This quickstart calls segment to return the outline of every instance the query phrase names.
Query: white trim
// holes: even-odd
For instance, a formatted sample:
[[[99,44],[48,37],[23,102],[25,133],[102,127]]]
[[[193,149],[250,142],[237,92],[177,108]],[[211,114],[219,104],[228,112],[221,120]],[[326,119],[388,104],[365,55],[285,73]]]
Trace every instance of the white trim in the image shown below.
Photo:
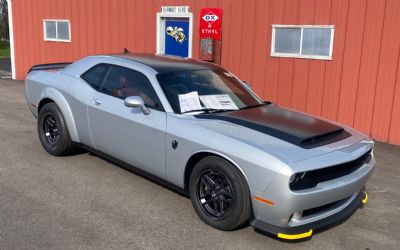
[[[302,55],[302,51],[303,39],[303,29],[301,29],[300,39],[300,43],[299,54]]]
[[[43,37],[44,41],[48,41],[63,42],[71,42],[71,24],[70,20],[66,19],[43,19]],[[58,37],[58,27],[57,23],[60,22],[67,22],[68,24],[69,39],[50,38],[47,38],[46,23],[47,22],[55,22],[56,32],[56,37]]]
[[[335,27],[334,29],[334,25],[331,30],[331,40],[330,45],[329,56],[331,59],[332,61],[333,51],[334,35]]]
[[[166,29],[160,26],[165,25],[165,22],[161,22],[162,18],[188,18],[189,20],[189,34],[188,43],[189,41],[188,48],[188,57],[190,58],[192,57],[192,53],[193,31],[193,13],[166,13],[158,12],[156,16],[156,26],[157,24],[156,31],[156,37],[157,41],[156,46],[156,53],[159,54],[163,54],[166,52],[161,50],[165,47],[162,45],[162,41],[164,41],[164,37],[161,35],[161,31],[164,31]]]
[[[272,27],[271,51],[270,56],[273,57],[283,57],[296,58],[315,59],[328,60],[332,60],[333,48],[334,36],[334,32],[335,28],[334,25],[279,25],[273,24]],[[302,54],[302,50],[303,34],[304,28],[322,28],[331,29],[331,37],[330,42],[329,55],[328,56],[314,55],[304,55]],[[283,53],[275,52],[275,34],[276,28],[300,28],[301,30],[300,45],[300,50],[298,54],[296,53]]]
[[[334,29],[335,26],[333,25],[284,25],[276,24],[272,24],[272,27],[275,28],[330,28]]]
[[[15,55],[14,36],[13,21],[12,8],[12,4],[11,0],[7,0],[8,10],[8,16],[9,30],[10,48],[11,65],[11,69],[12,79],[16,79],[16,73],[15,69],[16,69],[15,59]]]

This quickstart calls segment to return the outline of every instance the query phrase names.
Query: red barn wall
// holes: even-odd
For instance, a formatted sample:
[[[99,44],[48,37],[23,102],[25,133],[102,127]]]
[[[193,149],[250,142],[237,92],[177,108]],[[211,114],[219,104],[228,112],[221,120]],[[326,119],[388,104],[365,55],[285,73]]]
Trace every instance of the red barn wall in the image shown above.
[[[284,106],[307,112],[343,123],[356,128],[378,140],[400,145],[400,69],[399,65],[400,31],[400,1],[396,0],[202,0],[46,0],[12,0],[15,48],[16,79],[24,79],[29,68],[35,64],[76,60],[87,55],[103,53],[120,53],[125,46],[133,52],[145,52],[154,53],[156,49],[156,13],[160,12],[161,6],[189,6],[194,18],[193,57],[199,57],[199,42],[198,33],[200,9],[204,7],[218,7],[223,9],[222,32],[222,65],[240,77],[252,83],[253,89],[263,98]],[[272,24],[314,24],[319,25],[330,24],[336,25],[332,61],[270,57]],[[69,19],[71,23],[72,43],[43,41],[43,19]]]

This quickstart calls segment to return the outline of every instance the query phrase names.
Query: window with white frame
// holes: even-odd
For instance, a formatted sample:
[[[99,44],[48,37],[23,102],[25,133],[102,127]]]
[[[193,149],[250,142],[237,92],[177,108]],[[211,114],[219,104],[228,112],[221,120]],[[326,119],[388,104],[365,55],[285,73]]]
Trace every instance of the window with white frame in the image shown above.
[[[70,20],[43,20],[44,36],[44,40],[47,41],[51,41],[70,42],[71,40]]]
[[[334,32],[334,26],[330,25],[273,25],[272,34],[271,56],[282,57],[292,57],[301,58],[320,59],[331,60],[332,56]]]

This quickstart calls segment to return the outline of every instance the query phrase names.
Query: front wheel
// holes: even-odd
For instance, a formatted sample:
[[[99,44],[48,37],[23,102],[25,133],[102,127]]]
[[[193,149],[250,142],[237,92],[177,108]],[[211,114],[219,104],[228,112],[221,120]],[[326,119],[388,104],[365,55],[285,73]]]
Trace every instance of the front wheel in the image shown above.
[[[66,124],[61,112],[58,107],[55,103],[48,103],[42,107],[39,113],[38,118],[38,122],[37,127],[40,141],[45,150],[49,153],[56,156],[66,155],[72,152],[74,147],[72,142],[70,138],[69,132]]]
[[[249,220],[250,214],[250,196],[247,184],[240,171],[234,166],[222,158],[214,156],[209,156],[199,161],[194,168],[190,176],[189,185],[189,191],[191,200],[197,214],[203,221],[217,229],[224,230],[232,230],[242,225]]]

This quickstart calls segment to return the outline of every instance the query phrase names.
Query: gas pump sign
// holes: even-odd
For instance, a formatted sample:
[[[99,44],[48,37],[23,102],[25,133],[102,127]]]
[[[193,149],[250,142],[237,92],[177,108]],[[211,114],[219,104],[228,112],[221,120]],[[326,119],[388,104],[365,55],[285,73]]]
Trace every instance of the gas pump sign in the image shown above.
[[[200,14],[200,38],[211,38],[217,40],[221,40],[221,29],[222,13],[222,9],[218,8],[202,8]]]

